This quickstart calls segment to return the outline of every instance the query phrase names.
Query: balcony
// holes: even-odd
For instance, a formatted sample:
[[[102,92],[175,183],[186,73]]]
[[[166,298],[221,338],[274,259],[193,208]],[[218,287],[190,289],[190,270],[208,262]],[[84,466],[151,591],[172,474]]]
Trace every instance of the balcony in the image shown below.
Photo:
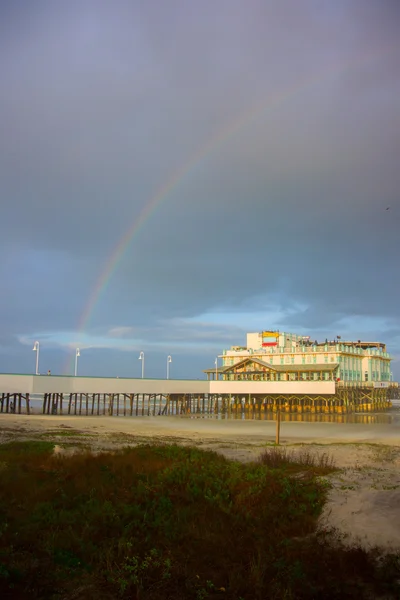
[[[365,350],[358,347],[347,346],[340,344],[335,345],[319,346],[307,346],[291,348],[279,347],[260,348],[256,350],[242,348],[235,350],[223,350],[223,356],[241,356],[246,357],[250,355],[262,355],[293,354],[315,354],[338,353],[344,353],[363,357],[376,356],[380,358],[391,359],[390,354],[379,349],[375,349]]]

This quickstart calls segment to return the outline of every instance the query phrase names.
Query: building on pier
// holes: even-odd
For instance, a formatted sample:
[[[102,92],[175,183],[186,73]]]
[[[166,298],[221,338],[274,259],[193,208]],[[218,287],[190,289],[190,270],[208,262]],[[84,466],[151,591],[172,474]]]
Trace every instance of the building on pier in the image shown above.
[[[390,367],[391,359],[384,343],[363,341],[342,341],[340,336],[330,342],[327,338],[324,342],[312,341],[308,336],[276,331],[264,331],[257,333],[247,333],[247,346],[233,346],[221,354],[222,366],[204,370],[209,380],[238,381],[242,380],[263,381],[326,381],[351,382],[355,385],[365,382],[380,384],[385,384],[393,381]]]

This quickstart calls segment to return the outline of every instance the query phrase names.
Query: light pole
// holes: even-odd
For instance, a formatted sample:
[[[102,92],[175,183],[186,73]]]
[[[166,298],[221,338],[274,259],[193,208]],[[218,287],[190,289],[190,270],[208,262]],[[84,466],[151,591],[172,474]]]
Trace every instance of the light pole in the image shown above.
[[[169,372],[170,368],[169,366],[172,361],[172,359],[171,355],[168,355],[167,360],[167,379],[169,379]]]
[[[215,365],[216,369],[215,370],[216,376],[216,380],[218,380],[218,357],[216,357],[215,361]]]
[[[36,375],[39,375],[39,345],[40,347],[39,341],[35,341],[34,344],[33,348],[32,350],[36,352]]]
[[[76,349],[75,364],[75,374],[74,372],[75,378],[77,375],[78,359],[79,356],[80,358],[80,349],[78,348]]]
[[[144,360],[145,360],[144,356],[144,352],[142,351],[141,351],[138,359],[142,361],[142,372],[141,377],[144,378]]]

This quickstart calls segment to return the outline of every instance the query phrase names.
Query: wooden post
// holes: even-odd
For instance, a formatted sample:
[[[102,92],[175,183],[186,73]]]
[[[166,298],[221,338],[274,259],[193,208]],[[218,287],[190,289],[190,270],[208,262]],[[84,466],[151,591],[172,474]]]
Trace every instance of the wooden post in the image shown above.
[[[276,438],[275,442],[277,446],[278,445],[280,444],[280,406],[278,406],[276,421]]]
[[[117,416],[119,416],[119,406],[120,398],[120,394],[118,394],[120,393],[116,394],[117,398]]]
[[[81,415],[82,409],[82,393],[80,393],[79,396],[79,415]]]
[[[123,415],[126,416],[126,394],[124,394],[123,397],[123,405],[124,403]]]

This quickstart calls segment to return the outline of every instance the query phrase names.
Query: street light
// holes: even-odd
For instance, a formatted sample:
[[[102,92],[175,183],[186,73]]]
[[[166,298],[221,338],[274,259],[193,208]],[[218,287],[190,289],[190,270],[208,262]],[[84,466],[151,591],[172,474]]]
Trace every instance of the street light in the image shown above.
[[[144,378],[144,363],[145,359],[144,357],[144,353],[145,352],[141,351],[138,359],[142,361],[142,372],[141,377]]]
[[[218,380],[218,357],[216,357],[215,361],[215,365],[216,369],[215,370],[216,376],[216,380]]]
[[[78,359],[79,356],[80,358],[80,349],[78,348],[76,349],[75,364],[75,376],[77,376]]]
[[[35,341],[34,344],[33,348],[32,350],[36,352],[36,375],[39,375],[39,341]]]
[[[169,366],[172,361],[172,359],[171,355],[168,355],[167,360],[167,379],[169,379],[169,372],[170,368]]]

